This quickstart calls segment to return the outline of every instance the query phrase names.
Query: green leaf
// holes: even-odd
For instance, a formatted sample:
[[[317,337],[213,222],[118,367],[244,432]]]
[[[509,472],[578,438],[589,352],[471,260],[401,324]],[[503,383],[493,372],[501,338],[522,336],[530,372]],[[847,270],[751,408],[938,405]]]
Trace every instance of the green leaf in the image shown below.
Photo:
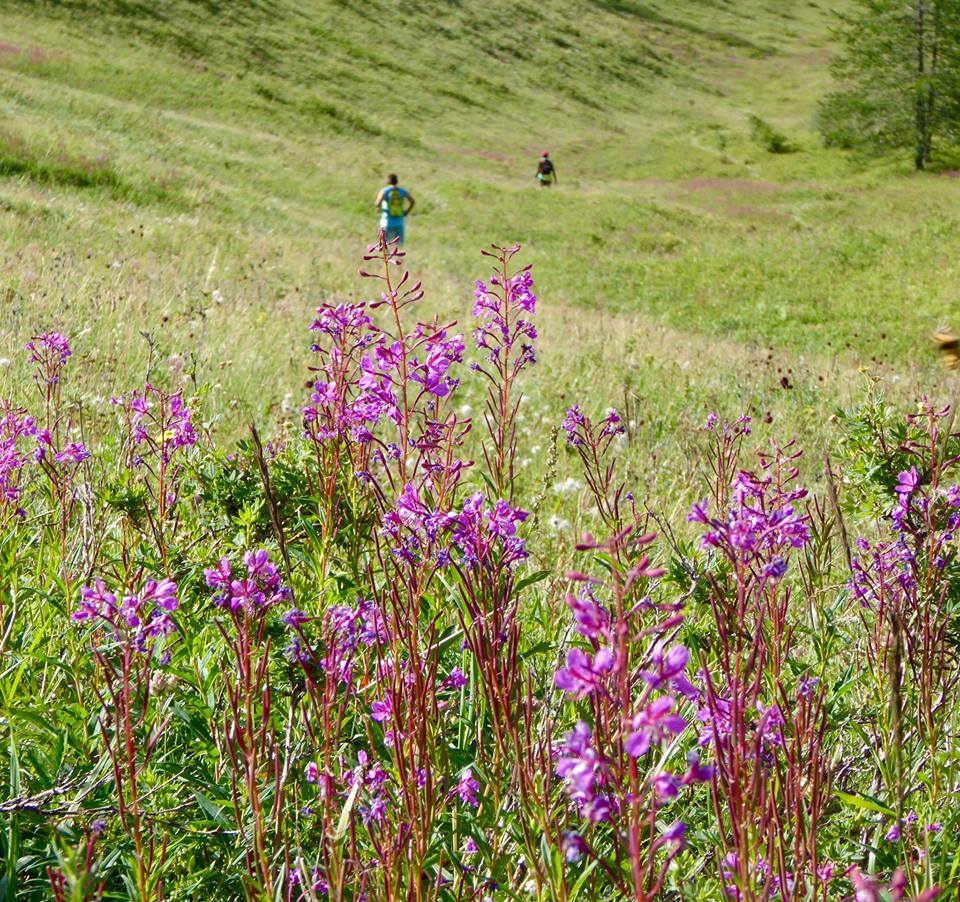
[[[19,817],[15,814],[10,817],[8,828],[6,872],[5,879],[5,894],[7,902],[15,902],[17,895],[18,883],[17,866],[20,842]],[[21,776],[18,756],[14,733],[11,727],[10,744],[10,797],[15,798],[21,794]]]
[[[597,865],[597,860],[595,859],[590,861],[588,865],[584,868],[583,872],[571,889],[569,898],[570,902],[575,902],[589,877],[592,872]]]
[[[195,791],[193,794],[196,801],[203,812],[215,822],[222,826],[229,827],[232,823],[224,814],[221,807],[215,802],[199,791]]]
[[[355,779],[354,784],[343,808],[335,833],[335,839],[339,840],[346,832],[352,810],[356,801],[361,783],[360,779]]]
[[[11,728],[10,743],[10,791],[11,797],[16,797],[20,795],[21,791],[21,785],[19,761],[13,730]]]
[[[55,735],[59,735],[59,729],[57,725],[51,722],[49,715],[45,717],[23,708],[9,708],[9,715],[13,718],[24,720],[29,722],[42,729]]]
[[[556,644],[547,640],[543,640],[521,653],[520,658],[525,659],[542,654],[546,652],[551,652],[555,649]]]
[[[516,583],[515,590],[518,593],[530,586],[540,582],[546,579],[551,575],[551,571],[547,570],[539,570],[522,578]]]
[[[847,806],[874,811],[892,817],[896,817],[896,812],[873,797],[847,793],[835,789],[834,793],[839,800]]]

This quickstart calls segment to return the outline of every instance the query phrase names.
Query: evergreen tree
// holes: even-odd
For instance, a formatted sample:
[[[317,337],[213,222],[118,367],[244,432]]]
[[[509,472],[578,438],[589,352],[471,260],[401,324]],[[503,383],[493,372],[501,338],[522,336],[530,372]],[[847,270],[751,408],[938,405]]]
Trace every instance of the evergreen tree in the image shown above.
[[[828,144],[877,150],[889,148],[912,148],[918,170],[930,162],[935,141],[953,141],[960,132],[960,0],[856,0],[856,11],[844,17],[840,32],[843,50],[834,64],[834,74],[841,87],[822,102],[819,115],[820,128]]]

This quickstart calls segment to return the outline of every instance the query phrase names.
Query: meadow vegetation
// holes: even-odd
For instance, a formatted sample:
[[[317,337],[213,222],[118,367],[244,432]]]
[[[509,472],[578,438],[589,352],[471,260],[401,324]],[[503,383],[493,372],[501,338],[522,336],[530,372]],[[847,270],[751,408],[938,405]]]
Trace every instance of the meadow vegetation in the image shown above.
[[[960,232],[948,149],[917,174],[910,160],[822,147],[816,106],[831,89],[834,8],[811,0],[450,4],[265,0],[250,3],[65,1],[4,3],[0,47],[0,528],[0,894],[7,899],[452,899],[927,900],[960,892],[956,526],[960,520],[954,375],[939,368],[928,335],[952,320]],[[373,198],[390,170],[418,197],[404,253],[377,241]],[[536,189],[534,163],[545,146],[558,165],[559,186]]]

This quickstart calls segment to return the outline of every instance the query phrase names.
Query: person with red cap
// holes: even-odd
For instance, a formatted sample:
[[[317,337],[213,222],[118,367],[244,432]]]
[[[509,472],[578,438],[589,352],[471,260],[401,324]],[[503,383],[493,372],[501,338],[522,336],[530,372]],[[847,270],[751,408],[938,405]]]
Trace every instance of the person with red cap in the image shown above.
[[[555,182],[557,182],[557,175],[556,170],[549,156],[549,152],[544,149],[539,162],[536,177],[539,183],[540,187],[548,187]]]

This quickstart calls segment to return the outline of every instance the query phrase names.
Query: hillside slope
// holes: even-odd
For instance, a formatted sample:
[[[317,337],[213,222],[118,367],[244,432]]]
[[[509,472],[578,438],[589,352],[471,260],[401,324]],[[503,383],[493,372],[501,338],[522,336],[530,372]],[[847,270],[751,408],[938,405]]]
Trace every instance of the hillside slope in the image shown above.
[[[304,325],[319,299],[357,293],[356,264],[376,225],[371,201],[386,172],[396,169],[419,200],[409,231],[410,260],[444,314],[463,316],[471,278],[484,273],[476,249],[493,241],[523,241],[545,298],[543,383],[577,392],[614,366],[624,391],[680,385],[670,402],[754,406],[788,417],[830,409],[860,362],[900,372],[914,365],[912,348],[950,312],[960,230],[947,180],[914,178],[898,160],[867,163],[821,148],[811,128],[816,101],[828,87],[834,5],[812,0],[634,0],[389,2],[169,0],[158,5],[122,0],[3,3],[0,51],[0,250],[5,356],[32,331],[54,325],[84,335],[79,350],[94,398],[142,377],[148,356],[186,360],[197,384],[211,384],[211,411],[244,413],[295,406],[303,371]],[[537,192],[531,176],[542,147],[550,148],[560,172],[559,189]],[[798,153],[769,154],[752,116],[783,131]],[[780,370],[790,369],[794,393],[782,391]]]

